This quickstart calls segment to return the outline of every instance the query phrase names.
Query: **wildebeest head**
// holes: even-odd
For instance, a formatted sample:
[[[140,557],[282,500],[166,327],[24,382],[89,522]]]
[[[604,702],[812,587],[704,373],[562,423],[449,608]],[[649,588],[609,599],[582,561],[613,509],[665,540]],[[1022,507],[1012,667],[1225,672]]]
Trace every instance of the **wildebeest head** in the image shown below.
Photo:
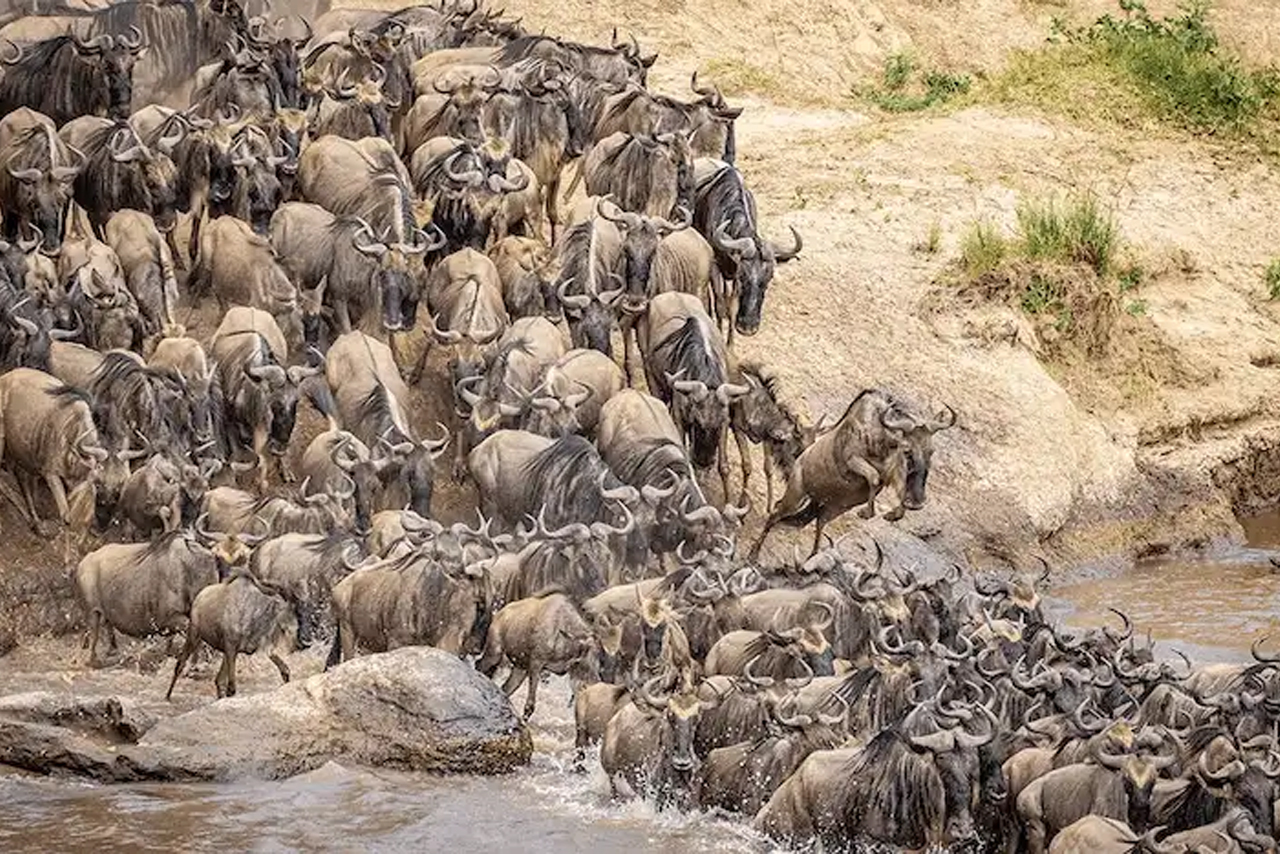
[[[176,217],[176,188],[179,176],[171,158],[157,149],[149,148],[127,125],[121,124],[106,140],[106,150],[117,168],[111,172],[121,185],[115,188],[116,197],[129,202],[152,216],[159,230],[168,231],[173,227]]]
[[[956,413],[948,406],[945,413],[923,419],[894,407],[882,412],[880,421],[885,430],[889,442],[900,456],[901,464],[893,469],[900,479],[898,486],[903,508],[917,510],[924,506],[926,495],[926,484],[931,463],[933,434],[955,425]]]
[[[360,229],[353,234],[353,246],[364,255],[374,260],[377,265],[370,285],[381,303],[383,328],[390,332],[402,331],[413,326],[416,318],[419,295],[415,271],[416,259],[443,246],[446,241],[439,229],[431,226],[436,239],[432,240],[422,229],[416,229],[410,244],[392,241],[391,229],[387,229],[379,241],[366,221],[360,220]]]
[[[773,278],[777,263],[789,260],[797,255],[804,246],[799,232],[791,228],[795,244],[792,250],[784,251],[758,236],[753,225],[736,230],[746,232],[734,237],[729,219],[716,225],[711,241],[716,250],[732,259],[734,285],[737,291],[738,307],[734,321],[736,332],[746,336],[754,335],[759,328],[766,291]]]
[[[357,530],[369,530],[373,500],[382,491],[381,472],[387,461],[386,457],[375,459],[369,449],[352,434],[343,430],[330,448],[330,457],[334,464],[352,481]]]
[[[309,42],[313,33],[311,25],[303,16],[296,16],[306,33],[296,39],[281,34],[285,19],[276,22],[270,33],[266,32],[266,20],[256,17],[249,20],[246,36],[250,44],[265,53],[279,93],[277,108],[298,109],[303,108],[302,97],[299,51]]]
[[[1092,757],[1102,766],[1119,773],[1128,802],[1128,823],[1136,832],[1144,832],[1149,827],[1153,788],[1161,771],[1177,762],[1177,754],[1149,756],[1146,752],[1132,753],[1116,753],[1109,750],[1105,742],[1095,742]]]
[[[634,82],[643,87],[647,85],[647,73],[656,61],[659,53],[655,52],[647,54],[642,53],[638,42],[632,33],[627,41],[621,41],[615,28],[612,35],[612,42],[613,50],[624,59],[629,69],[628,77]]]
[[[245,373],[258,389],[259,394],[265,395],[269,410],[264,414],[269,422],[269,437],[268,448],[273,454],[281,455],[285,453],[294,428],[299,397],[299,384],[305,379],[322,371],[322,366],[313,367],[293,366],[287,369],[275,364],[255,364],[244,366]]]
[[[73,148],[63,146],[50,128],[38,126],[24,132],[12,142],[9,149],[12,153],[4,166],[13,182],[14,197],[8,200],[12,210],[10,214],[30,222],[40,234],[42,252],[54,253],[61,250],[65,215],[73,193],[73,183],[86,162],[84,155]],[[64,150],[72,156],[70,162],[64,162]]]
[[[652,267],[660,241],[670,233],[688,228],[693,220],[687,208],[681,211],[681,221],[674,223],[662,217],[651,217],[636,213],[621,211],[615,217],[603,203],[596,208],[601,216],[619,226],[623,237],[622,247],[623,275],[625,286],[625,297],[621,305],[624,310],[632,312],[643,312],[647,306],[648,290]]]
[[[574,284],[572,278],[561,282],[555,291],[569,326],[574,347],[595,350],[612,357],[612,331],[615,324],[615,313],[625,293],[625,286],[601,292],[590,291],[573,294],[568,293]]]
[[[104,530],[110,523],[115,514],[123,489],[130,476],[130,463],[135,460],[146,458],[151,450],[145,445],[140,449],[125,448],[115,451],[107,451],[95,473],[95,520],[99,530]]]
[[[621,624],[615,624],[607,617],[603,615],[596,618],[593,628],[598,649],[597,675],[601,682],[613,683],[617,677],[619,658],[623,637],[623,628]]]
[[[492,66],[483,76],[458,80],[438,79],[432,82],[435,91],[449,98],[444,110],[445,122],[443,131],[477,145],[483,144],[485,137],[482,122],[484,107],[489,98],[501,85],[501,74]]]
[[[698,764],[698,759],[694,749],[694,738],[701,712],[715,704],[700,699],[687,685],[678,685],[676,691],[668,695],[654,695],[662,676],[638,686],[636,693],[636,706],[646,714],[663,714],[665,726],[661,730],[659,741],[664,763],[668,765],[678,780],[687,781]]]
[[[96,67],[106,87],[108,99],[107,116],[114,119],[128,118],[132,96],[132,77],[134,64],[146,50],[140,29],[131,25],[129,35],[115,36],[104,34],[86,42],[72,34],[71,41],[80,57]]]
[[[641,655],[650,670],[661,659],[666,643],[669,624],[676,617],[665,599],[640,598],[640,615]],[[641,596],[637,587],[637,597]]]
[[[557,396],[549,393],[545,380],[529,394],[528,401],[528,408],[523,427],[527,431],[554,438],[569,433],[576,433],[582,431],[577,416],[578,408],[591,396],[592,390],[579,382],[575,391],[563,396]]]
[[[691,77],[691,90],[700,96],[699,100],[686,108],[686,118],[690,125],[691,143],[695,150],[719,157],[729,164],[733,164],[735,157],[735,133],[734,122],[743,113],[743,108],[729,108],[717,86],[699,86],[696,70]]]
[[[230,212],[251,225],[256,234],[265,236],[269,234],[270,218],[281,202],[282,190],[277,171],[288,159],[263,131],[255,125],[245,125],[235,135],[228,153],[229,164],[233,171],[233,189]]]
[[[713,389],[703,380],[682,378],[683,369],[675,374],[668,374],[666,378],[671,389],[673,418],[688,433],[692,461],[699,469],[714,465],[724,431],[729,422],[729,407],[733,399],[749,392],[748,387],[726,382]]]

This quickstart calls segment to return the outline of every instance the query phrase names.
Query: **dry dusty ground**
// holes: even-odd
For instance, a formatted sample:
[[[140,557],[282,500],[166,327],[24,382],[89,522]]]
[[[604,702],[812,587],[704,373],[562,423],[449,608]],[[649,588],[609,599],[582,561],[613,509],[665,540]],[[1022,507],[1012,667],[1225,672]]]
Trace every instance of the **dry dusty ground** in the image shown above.
[[[850,86],[875,74],[890,54],[908,50],[928,65],[982,74],[997,71],[1011,51],[1041,44],[1053,15],[1084,22],[1114,8],[1108,1],[914,0],[746,3],[740,0],[510,1],[506,8],[534,29],[602,43],[615,23],[662,53],[651,82],[672,94],[687,94],[688,74],[698,68],[748,108],[739,122],[739,163],[756,193],[765,230],[785,242],[788,224],[803,231],[806,247],[801,259],[781,268],[769,293],[761,334],[738,342],[738,356],[768,362],[814,415],[839,412],[862,387],[882,384],[931,405],[948,402],[960,412],[959,424],[937,440],[928,507],[898,524],[955,557],[978,563],[1018,560],[1034,550],[1066,563],[1156,551],[1240,534],[1234,514],[1280,500],[1280,410],[1274,402],[1280,356],[1280,317],[1265,299],[1260,270],[1279,252],[1274,237],[1280,186],[1274,162],[1160,130],[1072,125],[1045,112],[977,106],[910,116],[884,117],[848,97]],[[1008,308],[937,311],[935,278],[955,254],[961,230],[979,216],[1010,226],[1019,198],[1091,190],[1110,208],[1149,276],[1136,296],[1147,302],[1140,346],[1122,356],[1068,371],[1045,368],[1024,319]],[[60,554],[17,522],[6,505],[0,513],[7,548],[0,560],[0,600],[43,605],[6,611],[14,629],[77,619]],[[1271,59],[1280,34],[1280,9],[1224,0],[1212,18],[1225,39],[1251,59]],[[448,521],[470,514],[474,496],[445,483],[436,506]],[[415,408],[426,426],[446,415],[444,382],[434,380]],[[935,222],[942,236],[940,252],[924,253],[918,247]],[[301,423],[300,447],[320,425],[310,414]],[[833,526],[835,533],[862,525],[850,516]],[[789,539],[778,537],[772,556],[789,553]],[[1171,11],[1173,3],[1151,3],[1153,13]]]

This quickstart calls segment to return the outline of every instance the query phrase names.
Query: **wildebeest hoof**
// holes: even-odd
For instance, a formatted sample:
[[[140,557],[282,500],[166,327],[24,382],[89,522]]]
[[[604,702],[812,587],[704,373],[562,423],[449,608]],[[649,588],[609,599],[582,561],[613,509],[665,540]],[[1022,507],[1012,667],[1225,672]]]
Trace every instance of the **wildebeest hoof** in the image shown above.
[[[875,517],[876,513],[874,506],[867,505],[858,510],[858,516],[863,519],[869,520]],[[886,515],[886,518],[891,518],[890,515]]]
[[[56,523],[49,520],[37,520],[34,526],[35,531],[40,538],[45,539],[49,539],[54,537],[60,532],[60,526]]]
[[[898,507],[885,514],[884,517],[887,521],[895,522],[903,518],[905,514],[905,509]]]

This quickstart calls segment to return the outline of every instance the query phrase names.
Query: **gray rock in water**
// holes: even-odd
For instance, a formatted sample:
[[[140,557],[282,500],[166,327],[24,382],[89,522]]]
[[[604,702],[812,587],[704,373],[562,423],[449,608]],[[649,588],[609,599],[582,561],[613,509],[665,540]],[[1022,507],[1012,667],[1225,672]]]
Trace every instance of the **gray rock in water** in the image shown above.
[[[457,657],[432,648],[414,647],[355,659],[327,672],[264,694],[222,700],[155,724],[137,743],[116,748],[88,740],[78,733],[40,723],[23,723],[6,717],[0,700],[0,763],[46,772],[71,771],[104,780],[223,780],[247,777],[278,779],[306,772],[331,761],[431,772],[502,773],[528,762],[532,752],[531,736],[498,687]]]

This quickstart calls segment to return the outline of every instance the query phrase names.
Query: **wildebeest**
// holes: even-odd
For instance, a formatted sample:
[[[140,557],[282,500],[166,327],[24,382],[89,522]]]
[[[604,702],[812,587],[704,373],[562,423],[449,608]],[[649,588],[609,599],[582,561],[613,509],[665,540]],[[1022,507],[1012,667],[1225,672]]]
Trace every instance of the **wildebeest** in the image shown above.
[[[820,546],[822,529],[826,524],[859,504],[865,504],[859,515],[866,519],[875,516],[874,497],[884,484],[894,488],[899,505],[884,515],[887,520],[896,521],[908,510],[920,509],[924,504],[926,483],[931,465],[933,434],[955,425],[956,413],[948,406],[945,414],[924,418],[884,390],[867,388],[854,399],[836,425],[817,439],[800,455],[779,505],[772,512],[751,554],[757,556],[770,530],[780,522],[798,528],[816,520],[814,555]]]
[[[568,432],[577,432],[589,437],[594,435],[600,418],[601,407],[625,388],[626,382],[623,373],[611,359],[598,351],[590,349],[575,349],[569,351],[547,369],[541,381],[529,396],[529,411],[524,420],[524,429],[554,438]]]
[[[800,455],[821,430],[823,424],[811,425],[804,416],[782,397],[779,378],[769,367],[754,362],[739,362],[740,377],[749,390],[747,394],[736,398],[731,405],[731,425],[738,449],[743,471],[743,479],[739,503],[746,503],[752,471],[749,443],[762,444],[766,493],[766,513],[773,510],[774,479],[773,475],[775,467],[781,472],[784,484],[788,481]]]
[[[107,458],[107,451],[101,446],[91,413],[91,402],[84,393],[66,386],[50,375],[30,368],[16,368],[0,376],[0,462],[6,463],[17,476],[26,502],[19,502],[15,496],[9,496],[32,525],[39,526],[40,520],[35,501],[34,484],[36,478],[42,479],[52,495],[59,518],[64,524],[74,524],[84,529],[89,523],[93,505],[94,474]]]
[[[760,235],[754,197],[746,186],[743,176],[734,166],[717,161],[699,160],[695,165],[696,185],[693,223],[716,250],[715,288],[717,295],[717,315],[720,322],[729,324],[729,342],[732,346],[734,332],[749,336],[758,332],[766,290],[773,277],[776,264],[793,259],[803,249],[800,234],[792,227],[795,246],[791,251],[783,251]]]
[[[217,381],[224,401],[223,434],[229,453],[248,450],[254,458],[246,467],[232,460],[232,468],[258,469],[260,487],[265,487],[267,475],[266,451],[279,460],[283,457],[294,428],[301,382],[321,371],[319,367],[288,366],[288,351],[284,336],[270,314],[250,307],[238,306],[229,309],[212,338],[210,352],[217,367]]]
[[[694,195],[693,168],[686,135],[680,133],[648,134],[635,135],[617,132],[599,141],[587,152],[582,162],[582,173],[587,193],[597,196],[611,195],[623,210],[655,217],[673,218],[679,208],[693,210]]]
[[[141,317],[136,299],[127,286],[120,260],[111,247],[92,236],[73,240],[69,234],[57,263],[58,274],[68,283],[68,302],[82,327],[81,341],[102,351],[115,348],[137,350],[141,348],[142,332]]]
[[[608,356],[612,355],[611,335],[626,286],[620,275],[623,268],[622,235],[614,222],[602,214],[605,200],[596,200],[591,217],[570,227],[556,248],[559,271],[554,281],[556,293],[569,326],[575,347],[595,349]]]
[[[147,362],[150,368],[167,374],[182,387],[187,405],[190,409],[194,442],[197,448],[208,447],[221,435],[222,413],[221,387],[216,384],[217,376],[203,347],[194,338],[179,335],[164,337],[157,343]]]
[[[349,478],[333,493],[308,494],[304,483],[300,501],[280,496],[263,496],[230,487],[217,487],[206,492],[201,503],[199,523],[206,523],[216,533],[239,534],[256,527],[261,528],[264,536],[276,536],[287,533],[321,533],[349,528],[351,518],[346,504],[354,494],[354,487]]]
[[[331,630],[331,590],[359,561],[362,551],[360,541],[342,530],[318,534],[289,533],[266,540],[255,549],[250,559],[249,567],[254,576],[279,588],[290,601],[296,604],[299,645],[310,645],[318,632],[327,625]]]
[[[66,125],[59,131],[67,145],[83,152],[87,159],[74,181],[75,200],[85,211],[97,235],[104,236],[106,222],[114,212],[129,208],[151,215],[158,227],[166,231],[173,228],[176,214],[177,171],[169,156],[145,145],[127,121],[121,119],[114,122],[89,117]]]
[[[130,37],[103,35],[84,41],[73,33],[53,37],[18,50],[16,56],[0,57],[5,67],[0,82],[0,113],[6,113],[23,106],[42,112],[60,125],[82,115],[99,115],[119,120],[128,117],[132,97],[132,70],[138,55],[145,47],[140,30],[134,27]]]
[[[178,298],[176,275],[172,255],[153,219],[145,213],[125,208],[111,215],[105,226],[105,241],[116,253],[120,260],[128,287],[138,304],[144,331],[148,336],[155,336],[175,326],[173,314]]]
[[[388,99],[382,89],[385,73],[380,68],[373,77],[353,83],[341,76],[324,94],[315,109],[312,132],[317,136],[334,135],[353,140],[376,136],[392,142],[391,111],[400,107],[399,103]]]
[[[511,194],[525,191],[534,180],[527,166],[511,156],[505,141],[489,139],[482,146],[449,137],[438,137],[420,146],[411,157],[410,170],[415,190],[432,208],[432,220],[447,238],[446,246],[450,251],[466,247],[484,250],[493,241],[501,240],[512,230],[505,216],[509,208],[505,201]]]
[[[298,164],[297,186],[304,199],[319,205],[338,216],[355,216],[369,223],[374,233],[384,242],[412,245],[414,230],[427,222],[428,216],[417,217],[419,211],[413,199],[411,178],[389,143],[379,137],[353,141],[330,135],[315,139],[302,153]]]
[[[63,239],[67,212],[73,192],[73,183],[84,163],[83,155],[71,151],[58,136],[52,119],[25,107],[6,114],[0,121],[0,200],[6,213],[4,217],[4,235],[10,242],[20,239],[23,228],[33,228],[41,235],[41,248],[47,252],[58,252]]]
[[[684,102],[651,92],[640,86],[629,87],[622,92],[605,99],[594,129],[597,140],[616,132],[654,135],[672,132],[688,134],[690,147],[694,156],[721,158],[731,165],[735,158],[734,122],[742,113],[742,108],[729,108],[716,86],[699,86],[696,70],[690,81],[691,90],[700,97],[694,102]]]
[[[636,326],[650,389],[671,407],[673,417],[687,442],[694,465],[703,468],[717,464],[727,501],[729,493],[729,472],[725,442],[729,425],[729,408],[733,400],[748,392],[748,387],[731,381],[736,370],[717,330],[696,296],[678,292],[667,292],[650,300],[648,312]]]
[[[193,266],[189,286],[195,295],[213,294],[224,311],[231,305],[249,306],[271,314],[284,329],[291,325],[283,322],[293,318],[298,302],[297,290],[276,260],[269,241],[255,233],[247,223],[235,217],[225,216],[211,221],[202,232],[200,250]]]
[[[340,337],[326,353],[324,370],[335,400],[340,424],[358,438],[373,452],[382,454],[384,449],[390,461],[383,471],[384,492],[375,509],[407,506],[424,517],[429,517],[434,479],[435,460],[443,453],[450,439],[449,431],[441,425],[443,436],[436,440],[421,440],[410,419],[408,388],[401,377],[392,352],[387,345],[357,330]]]
[[[98,666],[97,646],[100,629],[106,624],[111,648],[115,648],[115,630],[136,637],[175,633],[186,628],[192,603],[199,591],[219,580],[219,560],[190,530],[180,529],[146,543],[105,545],[85,556],[76,567],[73,576],[78,601],[90,617],[89,640],[91,666]]]
[[[488,253],[498,272],[508,313],[514,319],[531,316],[558,316],[560,311],[554,288],[549,278],[550,258],[545,244],[534,238],[510,235],[493,244]]]
[[[291,676],[281,654],[294,651],[299,627],[294,607],[272,584],[255,578],[246,571],[234,573],[221,583],[208,585],[199,591],[192,602],[185,645],[178,656],[166,698],[171,698],[173,689],[187,661],[202,641],[223,655],[215,681],[218,698],[236,695],[236,659],[240,654],[251,655],[264,648],[286,684]]]
[[[450,345],[466,341],[476,345],[488,344],[498,338],[507,328],[510,322],[503,298],[502,285],[495,266],[487,256],[471,248],[463,248],[449,255],[432,269],[427,282],[428,308],[432,316],[433,334],[436,340]]]
[[[655,685],[641,684],[633,694],[633,702],[616,713],[606,726],[600,757],[614,794],[630,793],[634,796],[652,794],[660,805],[674,802],[678,805],[688,805],[692,799],[691,789],[697,758],[693,751],[693,735],[700,714],[709,704],[687,688],[664,695],[654,695]]]
[[[571,600],[560,592],[510,602],[495,614],[489,628],[483,656],[476,667],[490,677],[505,660],[511,665],[511,672],[502,687],[509,697],[527,678],[528,690],[523,717],[530,719],[535,711],[537,686],[544,671],[563,675],[590,665],[589,657],[596,647],[594,633]]]

